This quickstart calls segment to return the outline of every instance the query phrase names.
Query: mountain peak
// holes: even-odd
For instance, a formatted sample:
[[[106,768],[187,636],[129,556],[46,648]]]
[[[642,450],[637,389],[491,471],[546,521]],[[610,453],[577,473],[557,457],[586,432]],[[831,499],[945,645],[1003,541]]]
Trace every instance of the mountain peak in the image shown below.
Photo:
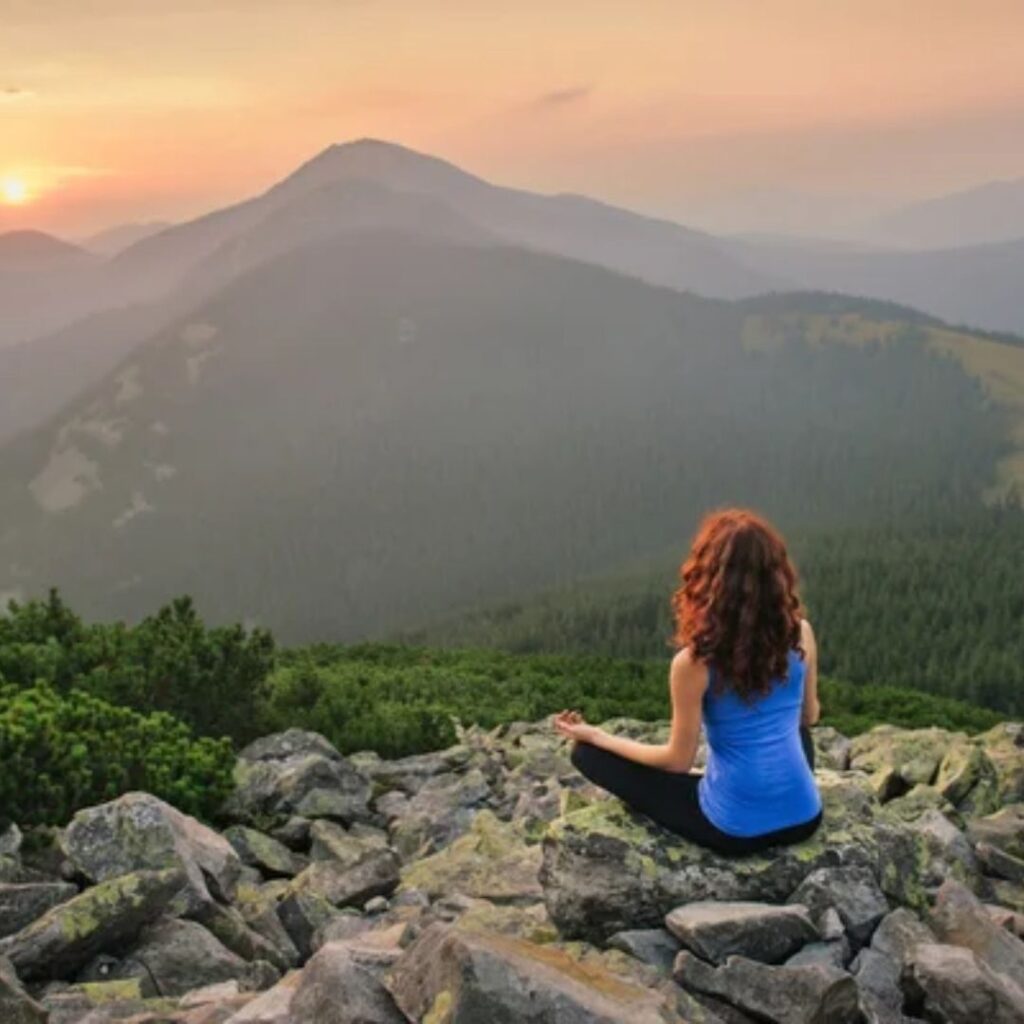
[[[0,234],[0,269],[40,269],[55,264],[65,264],[85,259],[89,255],[81,248],[43,231],[31,229],[21,229]]]
[[[467,188],[481,185],[482,181],[446,161],[386,140],[366,137],[331,145],[319,153],[274,187],[273,192],[303,191],[345,180],[369,179],[399,191],[420,191],[442,196],[452,196]]]

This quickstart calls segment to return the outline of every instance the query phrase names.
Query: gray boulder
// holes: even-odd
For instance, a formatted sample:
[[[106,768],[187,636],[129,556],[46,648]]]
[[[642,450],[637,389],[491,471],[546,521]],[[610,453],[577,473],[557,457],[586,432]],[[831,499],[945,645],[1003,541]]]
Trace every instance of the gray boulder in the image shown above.
[[[23,987],[11,963],[3,957],[0,957],[0,1020],[5,1024],[45,1024],[47,1017],[45,1008],[31,998]]]
[[[174,868],[183,873],[188,883],[183,893],[183,910],[192,911],[214,898],[227,902],[234,898],[241,867],[238,855],[227,840],[203,824],[148,793],[132,792],[107,803],[78,811],[63,834],[62,843],[67,856],[81,874],[95,883],[136,871]]]
[[[790,897],[791,902],[806,906],[817,921],[830,906],[836,910],[849,937],[858,948],[869,940],[874,929],[889,910],[889,903],[870,869],[859,864],[845,867],[817,869],[805,878]]]
[[[0,938],[15,933],[53,907],[73,897],[78,893],[78,889],[73,885],[61,882],[41,882],[39,883],[9,884],[0,883]]]
[[[680,950],[679,940],[665,928],[629,930],[616,933],[609,938],[608,946],[626,953],[666,974],[670,974],[677,954]]]
[[[987,1024],[1019,1024],[1024,1018],[1024,991],[1010,979],[995,972],[970,950],[959,946],[940,944],[921,944],[914,949],[901,979],[907,1007],[914,1013],[940,1024],[959,1024],[978,1021]]]
[[[771,966],[739,956],[732,956],[721,966],[712,966],[685,950],[678,955],[674,969],[674,978],[685,988],[720,999],[757,1019],[778,1024],[860,1024],[860,1014],[857,987],[851,975],[835,967],[818,965],[792,967],[786,966]]]
[[[241,750],[235,768],[235,789],[225,804],[225,815],[234,821],[266,830],[285,825],[293,816],[312,819],[326,817],[349,822],[367,817],[371,789],[369,780],[319,734],[292,729],[257,741]]]
[[[326,819],[321,819],[312,823],[309,831],[310,855],[314,861],[325,860],[338,862],[345,866],[353,866],[361,861],[373,850],[387,848],[388,840],[385,832],[364,826],[348,829],[337,823]]]
[[[362,859],[351,865],[338,861],[316,861],[298,875],[288,887],[287,895],[298,893],[311,893],[321,897],[336,907],[361,906],[372,897],[380,895],[388,896],[397,886],[400,879],[400,864],[394,852],[388,849],[371,849]]]
[[[390,993],[372,972],[361,966],[344,943],[328,943],[316,953],[304,968],[290,1005],[291,1019],[297,1022],[306,1021],[317,1024],[408,1024],[408,1018],[399,1009]]]
[[[413,1020],[444,1021],[448,1024],[610,1024],[682,1024],[684,1019],[662,991],[635,982],[591,962],[581,963],[563,950],[539,946],[509,937],[470,932],[459,927],[437,924],[425,930],[393,968],[389,985],[400,1008]]]
[[[27,979],[67,978],[101,952],[130,942],[142,927],[159,917],[186,882],[181,869],[169,868],[158,871],[139,871],[108,880],[55,907],[14,935],[0,941],[0,956],[7,956],[20,976]]]
[[[477,810],[484,806],[491,796],[491,789],[485,776],[479,769],[474,768],[460,775],[440,775],[429,778],[412,798],[397,805],[396,812],[388,823],[392,843],[404,860],[409,861],[423,856],[445,846],[470,829]]]
[[[193,989],[226,981],[244,981],[253,976],[250,964],[228,949],[214,936],[197,922],[171,918],[163,918],[142,929],[130,957],[143,966],[158,996],[180,996]]]
[[[780,906],[763,903],[702,901],[675,908],[666,916],[665,925],[684,947],[711,963],[722,964],[729,956],[738,955],[765,963],[780,963],[807,944],[818,939],[820,935],[811,920],[806,907],[794,904]]]
[[[0,826],[0,857],[9,857],[14,858],[18,856],[23,840],[23,836],[17,825],[13,823],[9,823],[4,827]]]
[[[835,940],[809,943],[783,962],[788,966],[809,966],[818,965],[831,966],[845,969],[849,963],[852,955],[849,941],[844,937]]]
[[[996,923],[981,902],[961,884],[950,879],[939,890],[929,920],[932,928],[942,943],[959,946],[970,950],[991,969],[1010,978],[1018,985],[1024,987],[1024,943]]]
[[[308,862],[305,858],[295,853],[280,841],[255,829],[240,825],[233,825],[224,831],[223,835],[234,849],[243,863],[256,868],[266,877],[293,877],[306,867]]]

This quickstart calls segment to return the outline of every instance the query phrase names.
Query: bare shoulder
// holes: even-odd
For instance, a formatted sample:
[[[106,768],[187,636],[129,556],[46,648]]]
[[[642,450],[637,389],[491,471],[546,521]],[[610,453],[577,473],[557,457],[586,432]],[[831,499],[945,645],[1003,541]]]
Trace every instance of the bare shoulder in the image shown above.
[[[699,689],[702,693],[707,684],[708,672],[706,665],[701,661],[694,657],[689,647],[685,647],[676,653],[672,660],[670,671],[670,678],[672,685],[687,689]]]
[[[801,626],[801,640],[804,647],[808,652],[816,649],[816,643],[814,631],[808,619],[801,619],[800,628]]]

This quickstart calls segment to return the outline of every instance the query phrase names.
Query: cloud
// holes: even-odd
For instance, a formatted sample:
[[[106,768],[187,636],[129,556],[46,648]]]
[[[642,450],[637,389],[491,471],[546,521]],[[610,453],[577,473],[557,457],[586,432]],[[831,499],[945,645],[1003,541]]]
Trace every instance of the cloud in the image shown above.
[[[34,97],[35,93],[31,90],[15,86],[7,86],[5,87],[0,87],[0,103],[10,103],[23,101]]]
[[[589,85],[582,85],[553,90],[544,93],[530,101],[528,107],[537,110],[546,110],[565,107],[584,101],[594,92],[593,87]]]

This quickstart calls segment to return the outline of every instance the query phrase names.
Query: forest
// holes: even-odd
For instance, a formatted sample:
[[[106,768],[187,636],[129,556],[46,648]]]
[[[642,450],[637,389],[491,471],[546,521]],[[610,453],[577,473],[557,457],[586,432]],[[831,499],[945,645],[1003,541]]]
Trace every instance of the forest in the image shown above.
[[[519,653],[483,648],[442,648],[383,643],[280,649],[267,631],[206,625],[190,599],[181,598],[134,625],[84,622],[54,591],[45,599],[11,604],[0,626],[0,816],[26,824],[64,822],[75,809],[143,788],[194,814],[212,820],[230,786],[235,750],[258,735],[294,726],[320,731],[345,754],[369,748],[389,758],[447,746],[457,741],[457,722],[488,728],[523,719],[536,720],[565,707],[576,707],[595,722],[623,716],[656,721],[667,717],[667,656]],[[852,735],[883,721],[908,727],[934,725],[976,733],[1000,721],[1001,714],[961,701],[898,687],[824,679],[821,684],[825,723]]]

